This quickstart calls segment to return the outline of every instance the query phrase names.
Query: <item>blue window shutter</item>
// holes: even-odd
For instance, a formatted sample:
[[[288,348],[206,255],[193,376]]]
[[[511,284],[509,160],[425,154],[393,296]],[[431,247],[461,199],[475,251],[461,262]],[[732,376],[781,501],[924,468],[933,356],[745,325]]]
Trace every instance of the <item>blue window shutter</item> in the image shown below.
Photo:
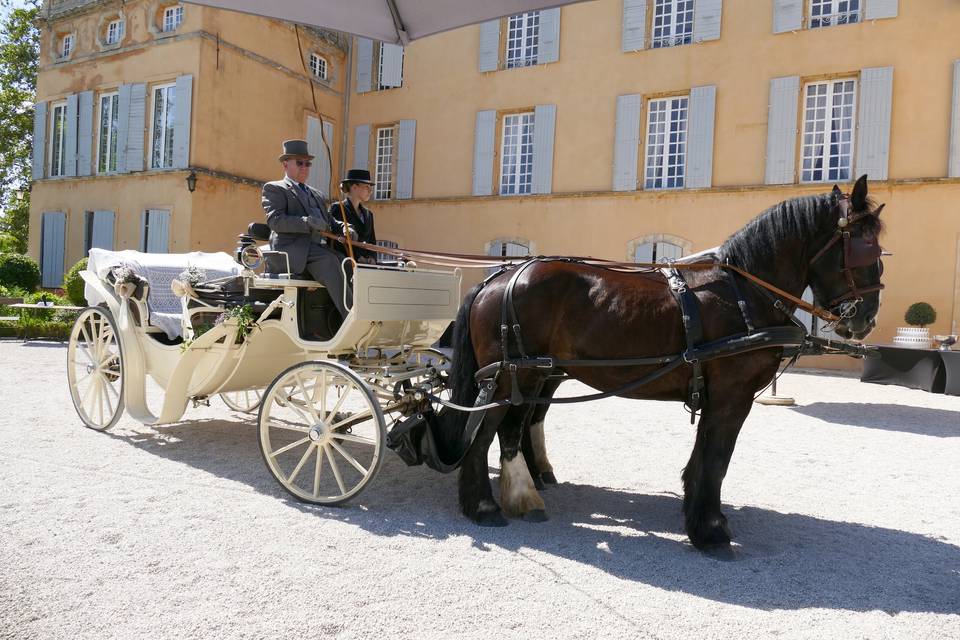
[[[323,153],[327,158],[328,163],[327,168],[327,173],[326,182],[323,183],[320,190],[331,199],[333,199],[333,190],[331,186],[332,178],[332,168],[333,150],[335,142],[334,139],[334,127],[332,123],[328,122],[323,122],[323,132],[326,143],[329,149],[329,155],[327,155],[327,150],[323,148]]]
[[[147,225],[149,218],[149,210],[141,211],[141,226],[140,224],[141,233],[139,249],[142,253],[147,251],[147,240],[148,232]]]
[[[806,0],[774,0],[773,23],[773,33],[781,33],[800,30],[802,28],[803,14],[803,2]]]
[[[646,242],[636,246],[634,253],[634,261],[638,263],[646,263],[648,264],[653,262],[654,254],[653,256],[654,242]]]
[[[537,105],[535,109],[534,124],[534,148],[532,186],[531,193],[540,194],[547,194],[552,192],[552,176],[555,129],[556,105]]]
[[[90,176],[93,172],[93,91],[86,91],[79,94],[78,105],[79,113],[78,117],[77,152],[77,176]]]
[[[355,127],[354,146],[354,160],[352,168],[361,169],[369,169],[369,149],[370,125],[359,125]]]
[[[537,63],[540,64],[555,62],[559,59],[560,21],[561,8],[554,8],[541,10],[539,20],[539,37]]]
[[[866,174],[873,180],[886,180],[888,176],[890,131],[893,79],[893,67],[862,69],[860,76],[859,116],[857,144],[856,176]]]
[[[144,171],[144,149],[146,98],[146,85],[142,83],[130,85],[126,146],[124,156],[124,162],[125,172]]]
[[[399,120],[399,133],[397,163],[397,174],[396,199],[407,199],[412,198],[414,167],[416,124],[416,120]]]
[[[65,121],[64,146],[64,170],[63,175],[69,177],[73,177],[77,175],[77,152],[78,130],[78,96],[75,94],[69,94],[67,98]]]
[[[960,60],[955,60],[953,64],[953,90],[951,122],[948,173],[948,177],[960,177]]]
[[[321,123],[320,119],[310,116],[308,118],[306,139],[310,152],[315,155],[314,165],[308,179],[308,184],[330,198],[331,192],[331,167],[330,162],[332,153],[333,137],[333,128],[332,123],[326,122]],[[324,135],[326,139],[326,146],[324,142]],[[330,145],[329,153],[327,145]]]
[[[41,236],[42,234],[41,252],[42,286],[46,288],[60,287],[63,282],[65,255],[65,243],[66,217],[64,212],[45,212],[42,217]]]
[[[800,85],[799,76],[776,78],[771,80],[768,110],[768,126],[766,152],[765,184],[789,184],[795,182],[795,172],[798,106]]]
[[[147,241],[146,252],[151,253],[169,253],[169,234],[170,212],[166,210],[158,210],[154,209],[147,212],[149,219],[149,228]]]
[[[623,0],[622,31],[622,52],[629,52],[644,49],[645,45],[647,0]]]
[[[113,211],[95,211],[93,218],[93,224],[91,248],[96,248],[108,250],[113,250],[114,236],[114,228],[115,216]]]
[[[366,38],[357,38],[357,84],[356,89],[357,93],[362,93],[371,91],[372,85],[373,46],[373,41]]]
[[[176,80],[174,115],[173,166],[182,169],[189,167],[189,161],[191,126],[192,90],[192,75],[188,74],[179,76]]]
[[[898,0],[867,0],[865,8],[865,16],[867,20],[890,18],[895,18],[898,14]]]
[[[637,189],[637,176],[642,100],[640,94],[617,96],[614,153],[613,180],[613,191],[632,191]]]
[[[722,0],[696,0],[694,12],[693,41],[698,42],[719,39],[721,34]]]
[[[117,144],[117,173],[126,173],[126,151],[129,129],[130,100],[131,92],[131,85],[125,84],[119,86],[118,93],[118,115],[117,119],[118,123]]]
[[[473,172],[473,179],[472,194],[476,196],[487,196],[493,194],[493,171],[496,116],[496,111],[492,110],[478,111],[476,118]]]
[[[45,174],[45,162],[46,140],[47,102],[37,102],[35,106],[32,157],[32,179],[37,180],[42,179]]]
[[[402,76],[404,51],[403,47],[394,44],[382,43],[381,56],[382,76],[379,80],[381,85],[386,88],[396,88],[402,86]]]
[[[484,72],[497,71],[499,64],[500,32],[500,19],[485,22],[480,25],[479,66],[479,71]]]
[[[712,186],[712,168],[714,137],[716,87],[711,85],[692,88],[690,93],[688,119],[688,131],[686,157],[685,186],[689,188],[708,188]]]

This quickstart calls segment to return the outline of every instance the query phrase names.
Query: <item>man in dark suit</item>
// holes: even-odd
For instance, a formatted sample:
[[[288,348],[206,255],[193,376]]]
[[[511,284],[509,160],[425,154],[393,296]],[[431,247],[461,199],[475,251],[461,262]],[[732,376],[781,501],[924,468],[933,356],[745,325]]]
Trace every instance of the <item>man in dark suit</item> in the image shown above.
[[[344,318],[349,313],[343,297],[352,302],[352,288],[344,280],[340,264],[345,257],[317,232],[330,231],[332,226],[326,210],[327,200],[326,195],[306,184],[314,156],[310,155],[305,140],[288,140],[283,143],[283,151],[279,159],[285,173],[284,179],[266,183],[262,191],[262,204],[271,232],[271,249],[288,253],[291,272],[295,274],[306,272],[328,289],[334,304]],[[339,226],[332,230],[337,233],[342,232]]]
[[[345,236],[343,229],[344,219],[348,227],[348,231],[353,230],[351,238],[360,242],[375,245],[377,241],[374,226],[374,217],[372,212],[363,205],[370,200],[373,190],[373,183],[369,171],[362,169],[351,169],[339,185],[343,198],[338,202],[333,202],[330,206],[328,213],[333,225],[334,233]],[[357,262],[372,264],[377,262],[377,252],[360,248],[354,248],[354,256]],[[346,252],[346,247],[336,242],[337,251]]]

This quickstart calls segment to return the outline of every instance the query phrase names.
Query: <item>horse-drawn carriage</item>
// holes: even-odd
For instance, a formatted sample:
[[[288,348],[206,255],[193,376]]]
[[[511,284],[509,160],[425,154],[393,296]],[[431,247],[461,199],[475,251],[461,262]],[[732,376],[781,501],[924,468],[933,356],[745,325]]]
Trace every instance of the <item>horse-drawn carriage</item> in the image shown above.
[[[237,252],[242,264],[226,254],[150,254],[91,250],[88,269],[82,273],[90,306],[80,314],[71,333],[68,348],[68,378],[73,402],[84,425],[99,430],[111,428],[125,411],[143,424],[155,425],[179,421],[189,404],[207,403],[218,393],[232,409],[258,413],[259,441],[267,467],[284,488],[298,498],[315,503],[338,504],[358,494],[374,477],[384,457],[386,433],[397,421],[417,410],[424,398],[413,398],[411,380],[422,390],[442,388],[443,354],[430,348],[453,319],[460,303],[461,272],[424,269],[409,263],[392,266],[356,265],[351,310],[342,323],[321,284],[295,274],[271,272],[248,240]],[[164,391],[160,399],[148,392],[148,377]]]

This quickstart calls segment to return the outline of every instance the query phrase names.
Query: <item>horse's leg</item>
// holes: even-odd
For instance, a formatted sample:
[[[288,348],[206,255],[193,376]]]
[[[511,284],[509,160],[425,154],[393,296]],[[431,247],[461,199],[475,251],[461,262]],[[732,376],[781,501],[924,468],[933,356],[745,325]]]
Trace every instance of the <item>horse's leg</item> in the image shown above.
[[[488,451],[499,426],[509,408],[495,408],[487,411],[476,437],[461,462],[458,481],[460,506],[463,513],[478,524],[485,526],[504,526],[508,524],[493,496],[488,469]]]
[[[715,397],[724,399],[705,407],[698,425],[695,445],[690,458],[683,472],[685,528],[692,543],[700,549],[729,544],[731,538],[726,519],[721,510],[721,488],[736,442],[740,429],[752,406],[753,396],[731,391],[728,395],[715,392]]]
[[[522,449],[529,471],[534,480],[535,486],[541,490],[545,484],[557,484],[557,480],[547,454],[545,446],[544,425],[545,417],[550,406],[549,404],[536,404],[528,421],[528,426],[523,431]],[[538,396],[548,399],[552,397],[562,381],[556,380],[547,380]]]
[[[544,502],[537,492],[524,455],[521,451],[521,443],[525,420],[530,414],[528,406],[512,407],[498,429],[501,453],[500,496],[502,509],[509,517],[521,517],[526,520],[539,522],[547,519]]]

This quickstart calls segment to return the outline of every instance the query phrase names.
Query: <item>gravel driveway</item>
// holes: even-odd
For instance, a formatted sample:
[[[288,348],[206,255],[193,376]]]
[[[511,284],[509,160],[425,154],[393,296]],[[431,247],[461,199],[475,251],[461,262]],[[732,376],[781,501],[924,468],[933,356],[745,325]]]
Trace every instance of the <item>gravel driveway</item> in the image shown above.
[[[479,529],[458,514],[455,477],[406,466],[391,453],[371,488],[346,508],[321,508],[293,502],[274,481],[260,458],[253,421],[215,401],[212,407],[187,411],[188,422],[152,429],[125,418],[108,434],[83,429],[73,411],[65,381],[66,348],[57,344],[0,342],[0,615],[0,637],[23,638],[395,638],[841,638],[960,638],[960,398],[861,383],[849,377],[790,373],[781,380],[780,393],[798,398],[795,408],[756,406],[744,428],[724,486],[724,503],[735,539],[732,558],[695,552],[682,532],[680,475],[695,436],[680,405],[615,399],[551,409],[546,428],[548,447],[561,484],[542,493],[552,520],[541,524],[515,522],[503,529]],[[570,396],[586,390],[570,382],[560,392]]]

